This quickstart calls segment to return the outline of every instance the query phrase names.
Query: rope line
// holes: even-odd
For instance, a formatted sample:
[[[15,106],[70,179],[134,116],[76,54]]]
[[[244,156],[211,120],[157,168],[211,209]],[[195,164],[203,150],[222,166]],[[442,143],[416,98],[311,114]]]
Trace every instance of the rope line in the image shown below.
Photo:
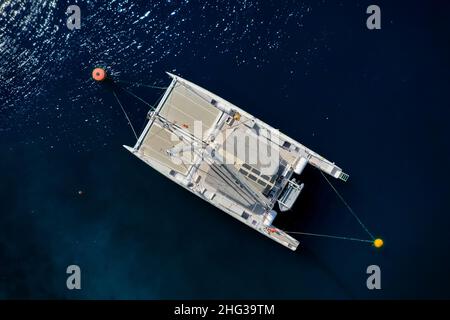
[[[345,240],[361,242],[372,243],[372,240],[361,239],[357,238],[348,237],[331,235],[323,234],[310,233],[304,232],[284,231],[285,233],[296,234],[311,236],[321,237],[326,238],[330,238],[334,239]]]
[[[168,88],[166,87],[156,86],[152,85],[148,85],[140,83],[124,81],[115,81],[118,83],[122,83],[127,84],[136,85],[144,87],[147,87],[155,89],[165,90]]]
[[[113,91],[114,97],[115,97],[126,118],[133,132],[137,140],[138,138],[138,137],[134,128],[125,110],[116,93],[114,89]]]
[[[151,108],[152,109],[154,110],[155,108],[154,106],[147,102],[146,101],[135,94],[127,89],[123,87],[120,88],[123,90],[140,101]]]
[[[331,187],[340,199],[360,225],[365,231],[372,239],[376,239],[375,238],[365,225],[354,211],[348,204],[337,190],[329,180],[324,174],[321,170],[320,172],[321,174]]]

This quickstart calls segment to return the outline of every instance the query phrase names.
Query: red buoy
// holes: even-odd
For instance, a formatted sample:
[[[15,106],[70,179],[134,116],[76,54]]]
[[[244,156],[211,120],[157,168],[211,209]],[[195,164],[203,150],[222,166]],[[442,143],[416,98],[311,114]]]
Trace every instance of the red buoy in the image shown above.
[[[107,76],[106,71],[102,68],[95,68],[92,72],[92,78],[96,81],[100,82],[105,80]]]

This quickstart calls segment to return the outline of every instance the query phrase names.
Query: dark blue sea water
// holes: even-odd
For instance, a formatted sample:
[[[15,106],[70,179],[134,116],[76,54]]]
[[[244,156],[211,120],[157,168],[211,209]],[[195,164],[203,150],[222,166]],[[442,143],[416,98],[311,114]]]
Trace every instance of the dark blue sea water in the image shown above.
[[[449,162],[450,53],[448,3],[444,1],[377,1],[382,13],[382,30],[370,31],[366,28],[366,9],[373,1],[222,0],[186,1],[41,1],[13,0],[0,2],[0,298],[111,298],[116,299],[209,298],[377,299],[384,298],[450,298],[449,181],[447,166]],[[122,144],[134,144],[133,136],[110,91],[90,79],[91,69],[98,65],[105,66],[116,80],[162,85],[170,83],[164,71],[172,71],[224,97],[340,165],[351,177],[347,183],[332,181],[374,235],[386,240],[382,251],[364,243],[299,236],[301,248],[293,253],[240,223],[166,179],[124,150]],[[309,168],[302,178],[306,186],[294,210],[277,217],[276,224],[284,229],[368,238],[316,169]],[[148,108],[122,93],[121,97],[136,128],[141,129]],[[66,266],[77,263],[82,268],[82,291],[66,290]],[[366,288],[366,267],[372,264],[381,266],[383,289],[371,291]],[[67,30],[65,10],[69,4],[79,4],[82,15],[81,30]],[[160,95],[157,91],[129,85],[129,89],[152,102]]]

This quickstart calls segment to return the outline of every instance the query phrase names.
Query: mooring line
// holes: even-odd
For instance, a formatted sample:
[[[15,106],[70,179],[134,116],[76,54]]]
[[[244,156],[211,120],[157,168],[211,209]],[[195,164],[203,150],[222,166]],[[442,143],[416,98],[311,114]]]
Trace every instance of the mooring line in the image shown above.
[[[123,87],[119,87],[123,90],[140,101],[151,108],[152,109],[154,110],[155,108],[154,106],[147,102],[143,99],[138,96],[129,90]]]
[[[117,83],[121,83],[135,85],[146,87],[152,88],[155,89],[165,90],[168,88],[166,87],[156,86],[152,85],[148,85],[135,82],[121,81],[116,81]]]
[[[354,211],[348,204],[342,196],[333,185],[321,170],[319,170],[321,174],[331,187],[340,199],[360,225],[370,237],[374,240],[375,238],[365,225]]]
[[[284,231],[285,233],[298,234],[303,235],[320,237],[327,238],[337,239],[341,240],[345,240],[361,242],[371,243],[374,241],[363,239],[355,238],[340,236],[330,235],[324,234],[310,233],[304,232],[288,231]]]
[[[125,116],[137,140],[138,140],[138,137],[136,132],[128,116],[126,111],[125,110],[116,93],[114,89],[113,91],[114,97],[115,97]]]

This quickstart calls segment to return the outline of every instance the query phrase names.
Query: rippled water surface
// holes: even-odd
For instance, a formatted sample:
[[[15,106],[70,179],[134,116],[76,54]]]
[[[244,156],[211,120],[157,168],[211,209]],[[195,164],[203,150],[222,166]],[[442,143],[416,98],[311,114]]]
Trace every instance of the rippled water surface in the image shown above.
[[[0,298],[312,298],[363,299],[449,297],[450,242],[446,237],[450,226],[448,198],[450,194],[446,164],[450,162],[448,136],[450,64],[448,5],[441,1],[381,2],[382,30],[370,31],[365,27],[367,1],[227,0],[108,1],[4,0],[0,2],[0,282]],[[347,183],[332,181],[374,235],[383,237],[387,246],[379,252],[367,244],[298,236],[302,247],[293,254],[181,189],[126,152],[121,146],[135,141],[110,89],[89,79],[93,66],[104,66],[112,77],[149,102],[154,102],[162,92],[129,83],[140,83],[164,86],[170,82],[164,71],[174,72],[226,98],[340,165],[351,177]],[[365,238],[365,233],[315,169],[308,169],[302,177],[306,187],[293,210],[278,217],[274,222],[283,229]],[[137,130],[142,127],[148,107],[121,91],[120,96]],[[67,291],[65,268],[74,263],[82,268],[82,291]],[[366,268],[375,263],[382,269],[382,291],[371,291],[366,288]],[[74,3],[81,7],[81,30],[68,30],[66,8]]]

